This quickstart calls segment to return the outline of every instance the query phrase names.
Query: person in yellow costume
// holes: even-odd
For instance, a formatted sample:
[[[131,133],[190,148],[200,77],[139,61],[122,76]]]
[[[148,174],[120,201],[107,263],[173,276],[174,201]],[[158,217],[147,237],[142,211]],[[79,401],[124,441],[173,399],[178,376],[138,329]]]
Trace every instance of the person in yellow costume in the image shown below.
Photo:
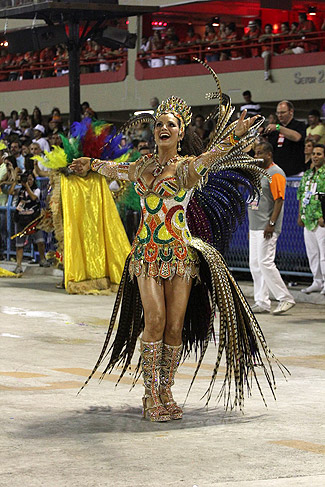
[[[63,137],[64,149],[55,145],[50,153],[45,151],[45,158],[33,157],[52,170],[50,176],[51,194],[49,200],[57,246],[56,258],[63,264],[64,272],[64,286],[68,293],[75,294],[109,294],[116,291],[121,279],[125,260],[130,250],[130,245],[107,182],[97,174],[93,173],[83,177],[76,176],[69,169],[69,163],[82,145],[81,138],[69,139]],[[94,128],[90,121],[85,120],[82,122],[85,133],[83,137],[88,140],[88,146],[95,150],[104,143],[105,139],[112,132],[110,124],[103,124]],[[115,158],[116,162],[123,162],[129,157],[127,153]]]
[[[106,181],[97,174],[93,173],[83,178],[73,175],[68,176],[62,175],[60,179],[64,238],[64,265],[65,287],[68,293],[94,293],[110,289],[115,291],[121,279],[125,260],[130,250],[130,245],[114,201]]]

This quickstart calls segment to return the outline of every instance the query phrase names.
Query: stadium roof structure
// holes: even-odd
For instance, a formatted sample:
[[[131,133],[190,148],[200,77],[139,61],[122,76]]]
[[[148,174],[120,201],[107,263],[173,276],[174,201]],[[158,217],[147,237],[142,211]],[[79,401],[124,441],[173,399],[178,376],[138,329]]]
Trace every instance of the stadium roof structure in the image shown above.
[[[159,6],[120,5],[117,1],[101,0],[69,0],[65,1],[41,0],[22,0],[18,1],[12,0],[0,0],[0,18],[29,19],[33,19],[37,14],[37,18],[52,23],[73,18],[78,20],[95,21],[102,20],[104,16],[106,20],[110,19],[128,17],[141,15],[159,10]]]
[[[122,18],[142,15],[146,13],[155,12],[159,10],[159,6],[118,5],[118,0],[99,0],[95,1],[87,0],[0,0],[0,18],[13,19],[40,19],[45,21],[51,27],[68,25],[67,44],[69,56],[69,88],[70,122],[80,121],[80,49],[86,39],[94,35],[103,30],[107,21]],[[82,25],[83,29],[81,36],[79,26]],[[135,34],[131,34],[132,38],[136,38]],[[130,45],[125,44],[126,47],[135,47]],[[37,26],[34,31],[36,35]],[[17,32],[18,36],[22,30]]]

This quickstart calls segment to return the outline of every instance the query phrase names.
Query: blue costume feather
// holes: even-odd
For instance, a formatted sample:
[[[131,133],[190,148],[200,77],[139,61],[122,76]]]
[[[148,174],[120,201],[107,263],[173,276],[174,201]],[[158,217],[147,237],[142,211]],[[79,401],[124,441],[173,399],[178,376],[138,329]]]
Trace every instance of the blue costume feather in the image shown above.
[[[191,234],[214,246],[219,252],[224,253],[228,247],[231,239],[231,235],[244,220],[245,216],[245,205],[246,199],[243,192],[248,192],[249,201],[259,195],[252,178],[249,173],[244,174],[241,170],[222,170],[217,173],[210,172],[207,182],[202,188],[197,188],[194,192],[187,209],[187,219]]]

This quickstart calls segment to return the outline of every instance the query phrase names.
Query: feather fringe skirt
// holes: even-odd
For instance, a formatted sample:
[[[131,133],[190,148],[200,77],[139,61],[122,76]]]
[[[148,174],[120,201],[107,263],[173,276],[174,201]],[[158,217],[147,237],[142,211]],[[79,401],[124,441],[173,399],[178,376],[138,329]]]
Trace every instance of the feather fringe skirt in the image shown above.
[[[210,383],[205,394],[207,404],[210,399],[223,355],[225,359],[225,374],[223,384],[217,398],[223,398],[226,409],[238,406],[242,410],[244,403],[244,392],[250,395],[253,381],[255,381],[265,403],[265,401],[256,371],[262,370],[272,393],[275,398],[275,379],[272,367],[272,360],[278,365],[283,374],[287,370],[276,358],[267,345],[262,331],[240,288],[230,272],[221,254],[212,246],[197,238],[193,238],[190,245],[198,252],[200,259],[200,280],[192,288],[185,316],[183,331],[183,358],[185,359],[192,353],[196,353],[197,365],[190,386],[190,390],[196,377],[210,341],[216,344],[216,360]],[[118,383],[129,367],[136,347],[137,340],[144,328],[144,321],[142,303],[136,279],[131,280],[128,271],[130,258],[130,254],[126,261],[106,337],[98,361],[83,387],[87,384],[101,364],[105,364],[101,379],[116,366],[123,366]],[[214,317],[219,310],[219,329],[214,329]],[[119,326],[113,338],[113,329],[120,309]],[[134,384],[140,375],[140,358],[134,376]]]

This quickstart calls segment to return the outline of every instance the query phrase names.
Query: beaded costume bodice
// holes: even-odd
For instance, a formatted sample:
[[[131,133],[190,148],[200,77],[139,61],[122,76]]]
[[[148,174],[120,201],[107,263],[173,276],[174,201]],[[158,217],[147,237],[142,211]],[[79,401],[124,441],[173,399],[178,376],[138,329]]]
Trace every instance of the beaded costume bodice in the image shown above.
[[[184,176],[186,160],[178,158],[176,175],[163,178],[156,178],[150,189],[142,175],[146,165],[140,169],[135,186],[136,192],[140,195],[142,212],[140,225],[131,250],[132,257],[130,269],[131,274],[138,276],[142,274],[157,278],[169,278],[176,274],[183,277],[195,277],[197,273],[197,255],[189,246],[192,238],[186,221],[186,209],[191,197],[192,191],[184,188]]]

